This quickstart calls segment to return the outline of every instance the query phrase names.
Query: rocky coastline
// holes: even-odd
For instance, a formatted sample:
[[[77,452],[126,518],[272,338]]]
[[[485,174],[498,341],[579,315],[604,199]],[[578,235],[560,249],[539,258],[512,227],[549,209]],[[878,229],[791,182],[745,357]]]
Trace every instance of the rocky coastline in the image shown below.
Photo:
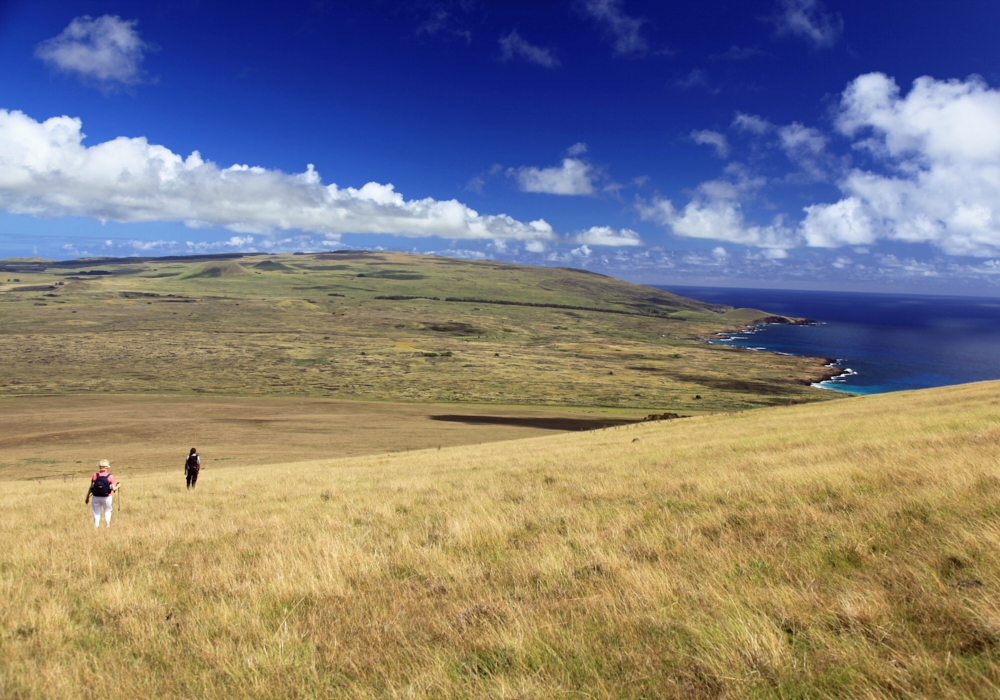
[[[761,327],[769,325],[804,326],[812,326],[819,325],[818,321],[804,317],[790,317],[771,314],[754,319],[749,323],[743,324],[734,330],[721,331],[714,333],[713,337],[700,339],[705,342],[711,343],[729,339],[733,336],[740,333],[752,333]],[[856,373],[849,368],[842,367],[838,358],[812,358],[823,363],[822,367],[814,378],[798,380],[798,384],[831,390],[824,384]],[[770,352],[776,354],[788,354],[765,349],[743,348],[749,351],[760,352]]]

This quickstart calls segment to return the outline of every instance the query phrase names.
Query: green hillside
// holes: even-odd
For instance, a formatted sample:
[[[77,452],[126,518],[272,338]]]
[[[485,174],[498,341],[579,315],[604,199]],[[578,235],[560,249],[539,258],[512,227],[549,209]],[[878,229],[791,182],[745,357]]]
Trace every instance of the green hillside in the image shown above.
[[[714,306],[582,270],[525,266],[394,253],[345,252],[307,255],[264,255],[7,263],[0,274],[0,353],[6,360],[0,382],[0,397],[73,393],[331,397],[367,400],[610,407],[697,412],[819,400],[833,397],[808,385],[830,373],[822,359],[792,358],[709,345],[698,339],[768,318],[766,312]]]

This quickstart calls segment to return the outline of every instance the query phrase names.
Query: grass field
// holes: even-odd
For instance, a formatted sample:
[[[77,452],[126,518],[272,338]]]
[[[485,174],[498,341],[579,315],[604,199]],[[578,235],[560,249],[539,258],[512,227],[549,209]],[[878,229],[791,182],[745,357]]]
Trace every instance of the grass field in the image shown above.
[[[230,259],[151,259],[89,260],[52,263],[0,263],[0,325],[0,397],[55,395],[285,396],[392,402],[460,403],[517,406],[603,407],[655,411],[708,411],[823,400],[833,396],[808,384],[829,374],[823,359],[786,357],[704,344],[698,338],[747,325],[768,315],[756,310],[728,310],[581,270],[521,266],[394,253],[351,253],[303,255],[252,255]]]
[[[126,479],[112,529],[93,531],[81,481],[0,482],[6,546],[0,549],[0,696],[7,698],[313,698],[631,698],[967,698],[1000,696],[1000,474],[1000,383],[985,383],[494,443],[333,460],[210,469],[194,494],[185,491],[178,474],[146,473]]]
[[[0,398],[0,480],[88,478],[98,459],[109,458],[121,476],[164,470],[179,473],[191,445],[199,449],[206,471],[233,464],[254,465],[371,454],[389,454],[422,449],[493,442],[636,422],[649,414],[633,410],[594,408],[511,407],[458,405],[370,403],[294,397],[225,397],[87,396]]]

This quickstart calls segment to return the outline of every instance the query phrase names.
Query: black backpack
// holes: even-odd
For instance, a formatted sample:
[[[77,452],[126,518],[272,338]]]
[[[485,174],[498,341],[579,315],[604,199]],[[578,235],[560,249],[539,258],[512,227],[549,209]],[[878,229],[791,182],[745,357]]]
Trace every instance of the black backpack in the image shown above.
[[[111,495],[111,484],[109,475],[96,474],[92,483],[91,492],[94,497],[105,497]]]
[[[195,471],[199,469],[198,456],[196,455],[190,455],[186,461],[186,470],[191,471]]]

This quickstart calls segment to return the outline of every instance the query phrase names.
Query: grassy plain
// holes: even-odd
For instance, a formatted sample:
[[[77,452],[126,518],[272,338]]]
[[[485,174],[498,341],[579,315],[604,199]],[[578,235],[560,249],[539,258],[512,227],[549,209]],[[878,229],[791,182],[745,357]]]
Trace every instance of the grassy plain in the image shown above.
[[[531,267],[403,254],[354,252],[307,255],[253,255],[229,259],[134,259],[4,263],[0,275],[0,397],[79,394],[323,397],[367,401],[602,407],[643,410],[708,411],[821,400],[832,395],[808,385],[828,372],[821,359],[783,357],[705,344],[697,340],[711,333],[735,329],[767,315],[755,310],[729,310],[580,270]],[[449,298],[480,299],[508,304],[445,301]]]
[[[1000,383],[979,384],[717,415],[499,443],[262,467],[235,465],[208,471],[196,492],[187,494],[175,475],[148,473],[127,479],[112,529],[93,531],[80,482],[0,482],[6,545],[0,549],[0,696],[7,698],[315,698],[632,698],[994,698],[1000,695],[1000,476]]]
[[[645,415],[634,410],[592,408],[571,410],[548,407],[517,407],[384,403],[289,397],[223,397],[91,396],[67,395],[0,399],[0,481],[32,479],[87,479],[99,459],[109,458],[120,476],[167,470],[179,474],[190,446],[198,447],[206,470],[233,464],[254,465],[371,454],[385,454],[445,446],[487,443],[566,431],[591,429],[637,421]]]

